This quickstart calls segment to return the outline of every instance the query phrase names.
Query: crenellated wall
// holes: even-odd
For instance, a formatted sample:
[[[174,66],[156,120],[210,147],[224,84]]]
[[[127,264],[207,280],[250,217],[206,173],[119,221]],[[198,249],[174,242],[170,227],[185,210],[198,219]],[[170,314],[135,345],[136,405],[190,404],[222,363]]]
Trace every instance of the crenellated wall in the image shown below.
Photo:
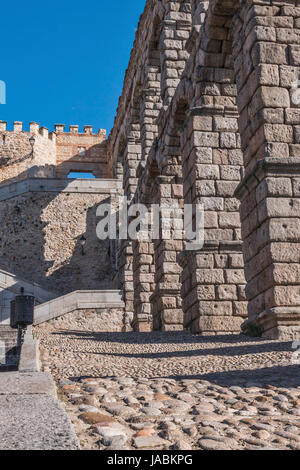
[[[49,132],[47,128],[41,127],[36,123],[30,123],[28,131],[24,131],[22,122],[14,122],[13,130],[8,130],[6,121],[0,121],[0,183],[6,183],[30,177],[61,178],[66,178],[70,172],[92,173],[95,178],[110,178],[112,174],[108,165],[106,141],[106,130],[100,129],[96,135],[91,126],[84,126],[84,132],[79,132],[79,126],[71,124],[69,132],[65,132],[65,124],[55,124],[55,132]],[[33,136],[35,140],[32,146],[29,140]]]
[[[92,126],[84,126],[84,132],[79,134],[78,126],[71,125],[69,132],[65,132],[65,125],[55,124],[56,142],[56,176],[59,178],[65,178],[71,172],[92,172],[95,178],[107,178],[111,177],[110,171],[107,164],[106,131],[101,129],[94,135]]]
[[[29,132],[23,131],[23,124],[20,122],[14,122],[13,130],[8,130],[6,121],[0,121],[0,182],[3,184],[30,177],[55,177],[56,167],[56,135],[53,133],[48,134],[48,129],[43,127],[39,129],[39,125],[35,123],[31,122]],[[34,135],[35,141],[33,148],[28,140]]]

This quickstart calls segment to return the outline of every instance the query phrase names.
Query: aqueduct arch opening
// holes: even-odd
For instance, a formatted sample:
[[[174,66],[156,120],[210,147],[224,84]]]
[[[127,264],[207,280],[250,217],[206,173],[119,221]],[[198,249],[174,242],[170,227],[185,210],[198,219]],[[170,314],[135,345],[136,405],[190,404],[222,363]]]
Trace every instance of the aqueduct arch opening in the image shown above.
[[[272,2],[269,6],[258,5],[254,2],[229,2],[216,1],[210,3],[202,39],[202,67],[198,70],[202,74],[214,74],[214,83],[218,74],[230,69],[234,71],[234,81],[230,84],[237,87],[238,120],[244,169],[242,180],[235,193],[241,202],[240,210],[243,242],[243,250],[247,283],[246,291],[248,302],[248,320],[243,327],[246,331],[249,326],[270,337],[296,337],[299,332],[299,285],[298,281],[299,255],[299,236],[295,235],[294,228],[299,222],[298,197],[293,186],[299,172],[297,160],[297,124],[299,120],[298,104],[292,101],[293,82],[299,74],[299,62],[295,58],[296,44],[295,23],[290,16],[294,8]],[[205,98],[212,104],[220,103],[220,96]],[[225,115],[227,124],[230,118],[227,113],[229,109],[225,104]],[[289,25],[291,29],[283,31]],[[216,114],[212,119],[217,120]]]

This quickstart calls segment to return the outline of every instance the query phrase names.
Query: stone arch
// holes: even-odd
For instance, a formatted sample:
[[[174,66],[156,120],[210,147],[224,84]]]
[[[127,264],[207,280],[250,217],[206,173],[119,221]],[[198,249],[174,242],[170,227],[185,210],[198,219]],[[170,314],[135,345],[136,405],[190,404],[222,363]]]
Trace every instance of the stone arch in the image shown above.
[[[123,186],[124,196],[127,198],[128,204],[132,204],[136,195],[137,185],[137,169],[141,160],[142,156],[140,132],[141,128],[140,122],[141,110],[141,94],[142,86],[138,81],[130,94],[130,112],[128,117],[128,121],[125,126],[125,137],[124,141],[125,145],[123,153]],[[131,240],[119,240],[119,270],[121,274],[121,284],[123,291],[123,295],[125,303],[125,325],[124,329],[127,331],[131,329],[131,324],[134,317],[134,302],[135,294],[133,278],[133,245]]]
[[[247,313],[244,289],[244,277],[238,201],[234,198],[234,191],[239,183],[243,161],[238,130],[238,114],[236,104],[236,90],[232,52],[232,17],[237,10],[238,2],[227,3],[213,0],[209,5],[199,36],[194,45],[196,52],[192,55],[194,62],[189,65],[191,70],[185,85],[193,93],[192,106],[188,114],[182,134],[183,159],[184,201],[190,204],[202,204],[204,208],[205,243],[202,250],[184,251],[181,261],[183,269],[182,276],[182,292],[184,316],[184,325],[191,329],[193,333],[210,334],[239,332]],[[194,8],[204,7],[198,1]]]
[[[287,15],[294,16],[292,12],[296,2],[288,9],[274,2],[259,6],[253,1],[248,2],[215,0],[210,3],[199,41],[199,50],[195,72],[198,79],[196,87],[196,108],[192,114],[193,126],[199,133],[195,138],[201,138],[201,154],[213,162],[227,179],[219,181],[218,187],[224,191],[233,166],[230,160],[235,155],[237,166],[243,167],[242,180],[234,193],[241,200],[240,211],[243,241],[243,251],[247,284],[246,291],[248,302],[248,321],[241,326],[246,332],[250,325],[270,337],[295,337],[300,332],[300,289],[296,274],[299,270],[299,262],[291,254],[300,247],[300,236],[290,237],[292,226],[300,220],[295,209],[298,204],[298,195],[294,192],[290,174],[299,175],[299,166],[293,158],[297,152],[297,131],[295,126],[300,123],[299,113],[293,99],[292,82],[298,78],[300,64],[295,55],[295,38],[282,29]],[[220,293],[241,285],[241,265],[235,267],[232,263],[236,258],[231,248],[229,255],[229,264],[224,272],[215,269],[210,273],[215,275],[214,283]],[[195,332],[213,328],[214,319],[203,318],[203,303],[198,300],[199,311],[191,308],[188,317]],[[224,330],[235,319],[244,315],[236,301],[232,301],[234,319],[226,319],[224,313],[219,311],[219,327]],[[237,249],[239,230],[235,227],[236,240],[227,240]],[[217,295],[214,299],[213,316],[220,299]],[[225,157],[229,158],[230,165],[222,169]],[[286,269],[290,271],[288,290],[287,285]],[[208,279],[202,276],[204,285],[208,286]],[[214,268],[216,268],[216,252],[214,251]],[[217,247],[225,255],[222,244]],[[227,217],[232,210],[226,207]],[[205,260],[199,258],[198,266]],[[237,121],[240,135],[236,131]]]
[[[152,167],[153,161],[150,156],[153,149],[153,143],[158,133],[157,120],[161,106],[161,57],[160,42],[162,31],[161,17],[157,15],[152,24],[152,31],[145,68],[143,72],[143,88],[140,94],[139,113],[135,113],[139,118],[141,150],[141,159],[136,170],[138,184],[134,199],[135,202],[144,203],[150,210],[151,197],[153,197],[152,189],[149,186],[151,179],[151,169],[149,175],[147,172],[148,166]],[[135,331],[152,331],[152,307],[150,298],[154,290],[154,248],[153,241],[150,239],[141,241],[137,240],[133,241],[132,245],[133,255],[133,277],[134,299],[134,315],[132,324]]]
[[[151,331],[153,328],[154,309],[153,298],[153,293],[155,290],[155,279],[154,244],[156,244],[149,233],[149,237],[141,241],[137,240],[133,241],[133,276],[135,297],[134,298],[134,310],[133,327],[135,331]],[[155,204],[157,196],[155,189],[155,181],[160,172],[152,149],[146,162],[142,162],[139,169],[139,184],[137,194],[137,201],[145,205],[150,212],[152,208],[152,204]]]
[[[170,112],[164,130],[159,139],[158,146],[160,150],[156,152],[157,168],[161,173],[155,177],[155,193],[157,197],[157,201],[161,208],[160,217],[160,238],[154,241],[155,279],[156,288],[152,297],[153,309],[153,323],[154,329],[169,330],[181,330],[183,326],[183,316],[181,296],[181,267],[179,263],[179,257],[183,249],[183,205],[182,150],[181,134],[186,118],[186,113],[190,106],[188,99],[184,98],[184,86],[182,94],[178,94],[181,98],[175,96],[170,107]]]
[[[161,43],[161,37],[163,29],[162,19],[158,14],[154,19],[152,27],[152,32],[148,52],[148,57],[146,65],[146,79],[148,82],[148,87],[154,89],[159,92],[159,97],[161,94],[161,56],[162,52]]]
[[[153,143],[158,134],[158,118],[162,108],[162,101],[170,103],[181,75],[187,55],[184,49],[190,26],[190,17],[189,2],[154,2],[147,2],[145,11],[141,18],[140,27],[137,33],[128,69],[126,73],[124,90],[119,102],[117,118],[109,139],[109,146],[115,162],[117,157],[115,148],[120,134],[125,128],[126,144],[124,155],[124,181],[123,186],[125,195],[128,197],[129,203],[137,202],[139,198],[138,188],[144,164],[153,150]],[[135,284],[132,278],[132,264],[138,265],[140,258],[138,252],[135,260],[132,244],[123,242],[124,250],[122,250],[122,266],[126,267],[124,274],[125,297],[128,290],[129,301],[127,308],[132,311]],[[141,265],[138,270],[145,269]]]
[[[141,102],[140,125],[142,152],[142,159],[145,160],[147,159],[154,140],[156,138],[158,130],[157,123],[157,119],[162,105],[161,92],[161,57],[162,53],[161,46],[162,24],[160,16],[158,14],[154,19],[152,26],[152,31],[150,41],[147,52],[147,58],[143,72],[143,88],[141,91]]]
[[[203,22],[202,19],[203,15],[205,12],[207,8],[207,1],[191,0],[190,4],[192,17],[192,23],[193,27],[199,25]]]
[[[164,106],[169,106],[180,82],[189,53],[186,47],[186,43],[190,33],[192,24],[191,17],[191,6],[190,1],[184,2],[179,1],[170,3],[171,11],[166,11],[162,21],[163,27],[163,33],[161,39],[161,91],[162,101]]]
[[[113,173],[115,177],[116,178],[122,181],[123,181],[124,177],[124,155],[126,147],[126,138],[124,134],[122,134],[119,139],[118,144],[117,157],[114,163],[114,166]]]
[[[139,81],[134,88],[131,99],[130,108],[130,113],[126,127],[126,149],[124,155],[124,178],[123,182],[124,192],[128,199],[129,203],[134,199],[137,187],[137,169],[142,158],[141,132],[142,98],[142,85]]]

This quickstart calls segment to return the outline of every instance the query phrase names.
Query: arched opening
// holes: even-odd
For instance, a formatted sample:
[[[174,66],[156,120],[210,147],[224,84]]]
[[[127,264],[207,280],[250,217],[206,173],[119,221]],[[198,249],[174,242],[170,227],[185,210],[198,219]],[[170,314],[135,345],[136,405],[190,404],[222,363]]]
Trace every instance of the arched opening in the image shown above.
[[[159,237],[154,240],[155,280],[156,289],[152,296],[153,306],[153,328],[156,330],[171,331],[183,329],[183,316],[181,296],[181,267],[179,263],[179,256],[183,249],[183,194],[181,133],[186,117],[188,106],[187,102],[183,98],[176,106],[174,114],[158,144],[157,157],[159,164],[159,175],[156,167],[152,170],[155,175],[154,188],[157,203],[160,207],[159,220]]]
[[[88,171],[72,171],[72,170],[68,173],[67,178],[70,179],[95,179],[95,177],[93,173]]]
[[[153,307],[152,296],[155,289],[155,274],[154,251],[154,242],[151,233],[148,233],[147,237],[141,240],[135,240],[132,245],[133,249],[133,270],[134,292],[134,315],[133,326],[135,331],[151,331],[153,328]],[[139,184],[137,192],[137,201],[146,206],[150,215],[157,196],[155,193],[155,179],[159,173],[158,167],[154,157],[153,151],[151,150],[149,157],[144,166],[144,170],[139,179]]]
[[[124,180],[124,155],[126,147],[126,140],[124,135],[122,135],[119,140],[118,150],[114,168],[114,174],[116,178],[122,181]]]
[[[247,314],[244,289],[245,282],[243,269],[239,208],[234,192],[239,183],[243,161],[238,128],[237,94],[232,53],[232,18],[239,2],[234,5],[217,1],[210,3],[200,31],[200,39],[193,45],[199,49],[192,55],[195,59],[195,75],[187,78],[194,88],[193,107],[186,118],[181,140],[183,163],[184,197],[185,204],[192,204],[195,213],[196,205],[204,207],[204,232],[205,240],[203,249],[186,250],[182,259],[182,293],[185,324],[193,333],[212,334],[227,332],[238,332]],[[194,25],[201,14],[201,2],[192,2]],[[179,112],[177,119],[180,126],[182,119]]]

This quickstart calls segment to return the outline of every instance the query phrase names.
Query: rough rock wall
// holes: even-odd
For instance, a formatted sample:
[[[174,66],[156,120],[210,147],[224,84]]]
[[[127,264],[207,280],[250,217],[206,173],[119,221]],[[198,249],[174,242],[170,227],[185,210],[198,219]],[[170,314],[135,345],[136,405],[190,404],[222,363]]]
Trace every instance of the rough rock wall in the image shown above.
[[[0,121],[0,182],[3,184],[30,177],[55,177],[56,155],[56,143],[54,134],[48,135],[48,130],[44,128],[39,129],[38,125],[34,123],[30,123],[30,132],[23,132],[21,123],[14,122],[14,131],[8,131],[6,122]],[[35,141],[33,150],[29,141],[30,136],[34,136]]]
[[[0,242],[0,267],[28,280],[37,282],[48,290],[62,294],[84,289],[100,289],[109,286],[111,271],[111,265],[108,241],[99,241],[96,235],[96,209],[102,200],[109,201],[109,194],[55,193],[36,193],[32,192],[0,202],[0,215],[2,223]],[[83,256],[80,239],[83,234],[86,239]]]
[[[122,308],[98,308],[96,309],[79,309],[65,315],[56,319],[54,319],[35,327],[34,330],[38,336],[45,331],[54,330],[67,330],[87,332],[119,332],[123,331],[123,322],[124,312]]]

